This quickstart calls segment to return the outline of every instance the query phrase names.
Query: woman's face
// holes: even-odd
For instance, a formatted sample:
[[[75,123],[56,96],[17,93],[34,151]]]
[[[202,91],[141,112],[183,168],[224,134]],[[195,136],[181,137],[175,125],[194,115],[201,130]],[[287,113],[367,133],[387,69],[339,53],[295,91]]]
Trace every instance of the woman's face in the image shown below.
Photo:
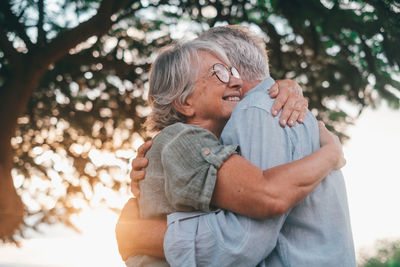
[[[194,92],[187,98],[192,103],[194,111],[194,118],[197,120],[214,121],[214,123],[221,123],[225,124],[229,118],[235,106],[242,99],[242,82],[241,78],[234,77],[231,72],[231,66],[228,66],[223,62],[213,55],[207,52],[198,51],[200,60],[199,65],[199,69],[194,86]],[[225,83],[220,80],[215,71],[221,70],[224,66],[226,67],[229,75],[229,82]],[[213,66],[217,63],[222,64],[223,66],[219,65]],[[219,71],[220,78],[223,71]]]

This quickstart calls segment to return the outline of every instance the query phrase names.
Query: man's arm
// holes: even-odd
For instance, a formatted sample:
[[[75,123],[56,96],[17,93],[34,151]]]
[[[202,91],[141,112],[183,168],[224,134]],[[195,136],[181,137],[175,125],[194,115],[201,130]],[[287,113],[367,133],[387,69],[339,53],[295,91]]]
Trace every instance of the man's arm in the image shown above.
[[[149,140],[142,144],[138,149],[137,153],[136,158],[132,160],[131,165],[132,168],[130,172],[131,184],[131,191],[136,198],[140,198],[140,192],[139,181],[145,178],[145,173],[144,168],[146,168],[148,164],[148,160],[145,156],[146,152],[149,150],[152,145],[152,140]]]

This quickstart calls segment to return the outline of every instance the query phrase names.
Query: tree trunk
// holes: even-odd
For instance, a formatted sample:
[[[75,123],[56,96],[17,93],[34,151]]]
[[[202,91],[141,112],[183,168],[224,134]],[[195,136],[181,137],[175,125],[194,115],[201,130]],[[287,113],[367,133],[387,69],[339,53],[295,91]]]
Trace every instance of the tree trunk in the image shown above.
[[[11,175],[11,165],[12,153],[6,153],[5,157],[7,161],[1,161],[0,164],[0,239],[10,237],[12,236],[16,229],[18,229],[23,220],[24,212],[24,208],[22,202],[15,189]]]
[[[18,228],[23,219],[23,207],[22,202],[14,187],[11,174],[13,154],[10,140],[14,132],[17,123],[16,119],[12,120],[14,110],[10,110],[11,106],[9,101],[10,97],[5,97],[3,93],[0,105],[0,124],[3,128],[0,132],[0,204],[0,239],[4,238],[11,237],[16,229]],[[11,87],[6,88],[4,86],[1,90],[12,89]]]
[[[67,55],[69,50],[93,35],[101,36],[112,26],[111,15],[134,1],[130,0],[102,0],[99,7],[97,14],[87,21],[80,24],[76,27],[67,31],[61,33],[42,49],[37,47],[27,54],[21,54],[14,50],[8,40],[1,40],[9,53],[4,53],[9,57],[10,63],[9,67],[12,71],[7,80],[0,89],[0,198],[0,238],[10,237],[18,227],[23,219],[23,206],[21,200],[17,194],[13,184],[11,173],[13,155],[10,140],[14,136],[17,125],[17,119],[23,114],[31,96],[50,65]]]
[[[16,191],[11,174],[13,163],[13,153],[10,139],[14,136],[17,125],[17,120],[24,112],[30,98],[33,92],[38,85],[41,77],[44,75],[47,67],[37,63],[32,56],[23,58],[23,63],[18,65],[21,67],[15,70],[0,90],[0,123],[1,127],[0,134],[0,239],[10,238],[19,227],[23,220],[24,212],[24,207],[22,202]]]

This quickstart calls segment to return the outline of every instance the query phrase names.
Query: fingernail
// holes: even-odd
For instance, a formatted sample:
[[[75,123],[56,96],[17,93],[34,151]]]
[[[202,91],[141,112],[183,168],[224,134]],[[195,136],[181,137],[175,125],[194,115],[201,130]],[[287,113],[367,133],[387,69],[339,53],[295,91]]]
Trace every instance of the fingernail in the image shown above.
[[[282,125],[286,125],[286,120],[282,120],[281,123]]]
[[[272,113],[275,117],[276,116],[278,112],[274,109],[273,108]]]
[[[294,123],[294,121],[293,120],[289,120],[288,124],[292,126]]]
[[[303,123],[303,119],[301,119],[297,120],[301,123]]]

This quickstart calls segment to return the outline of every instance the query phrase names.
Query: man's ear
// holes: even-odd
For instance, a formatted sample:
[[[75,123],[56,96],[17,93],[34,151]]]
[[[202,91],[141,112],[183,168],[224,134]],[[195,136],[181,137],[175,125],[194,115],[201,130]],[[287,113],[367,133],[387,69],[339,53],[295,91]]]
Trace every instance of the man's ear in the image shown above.
[[[173,105],[176,110],[187,118],[193,117],[195,114],[194,106],[193,105],[193,101],[190,95],[186,100],[184,104],[182,104],[174,102]]]

